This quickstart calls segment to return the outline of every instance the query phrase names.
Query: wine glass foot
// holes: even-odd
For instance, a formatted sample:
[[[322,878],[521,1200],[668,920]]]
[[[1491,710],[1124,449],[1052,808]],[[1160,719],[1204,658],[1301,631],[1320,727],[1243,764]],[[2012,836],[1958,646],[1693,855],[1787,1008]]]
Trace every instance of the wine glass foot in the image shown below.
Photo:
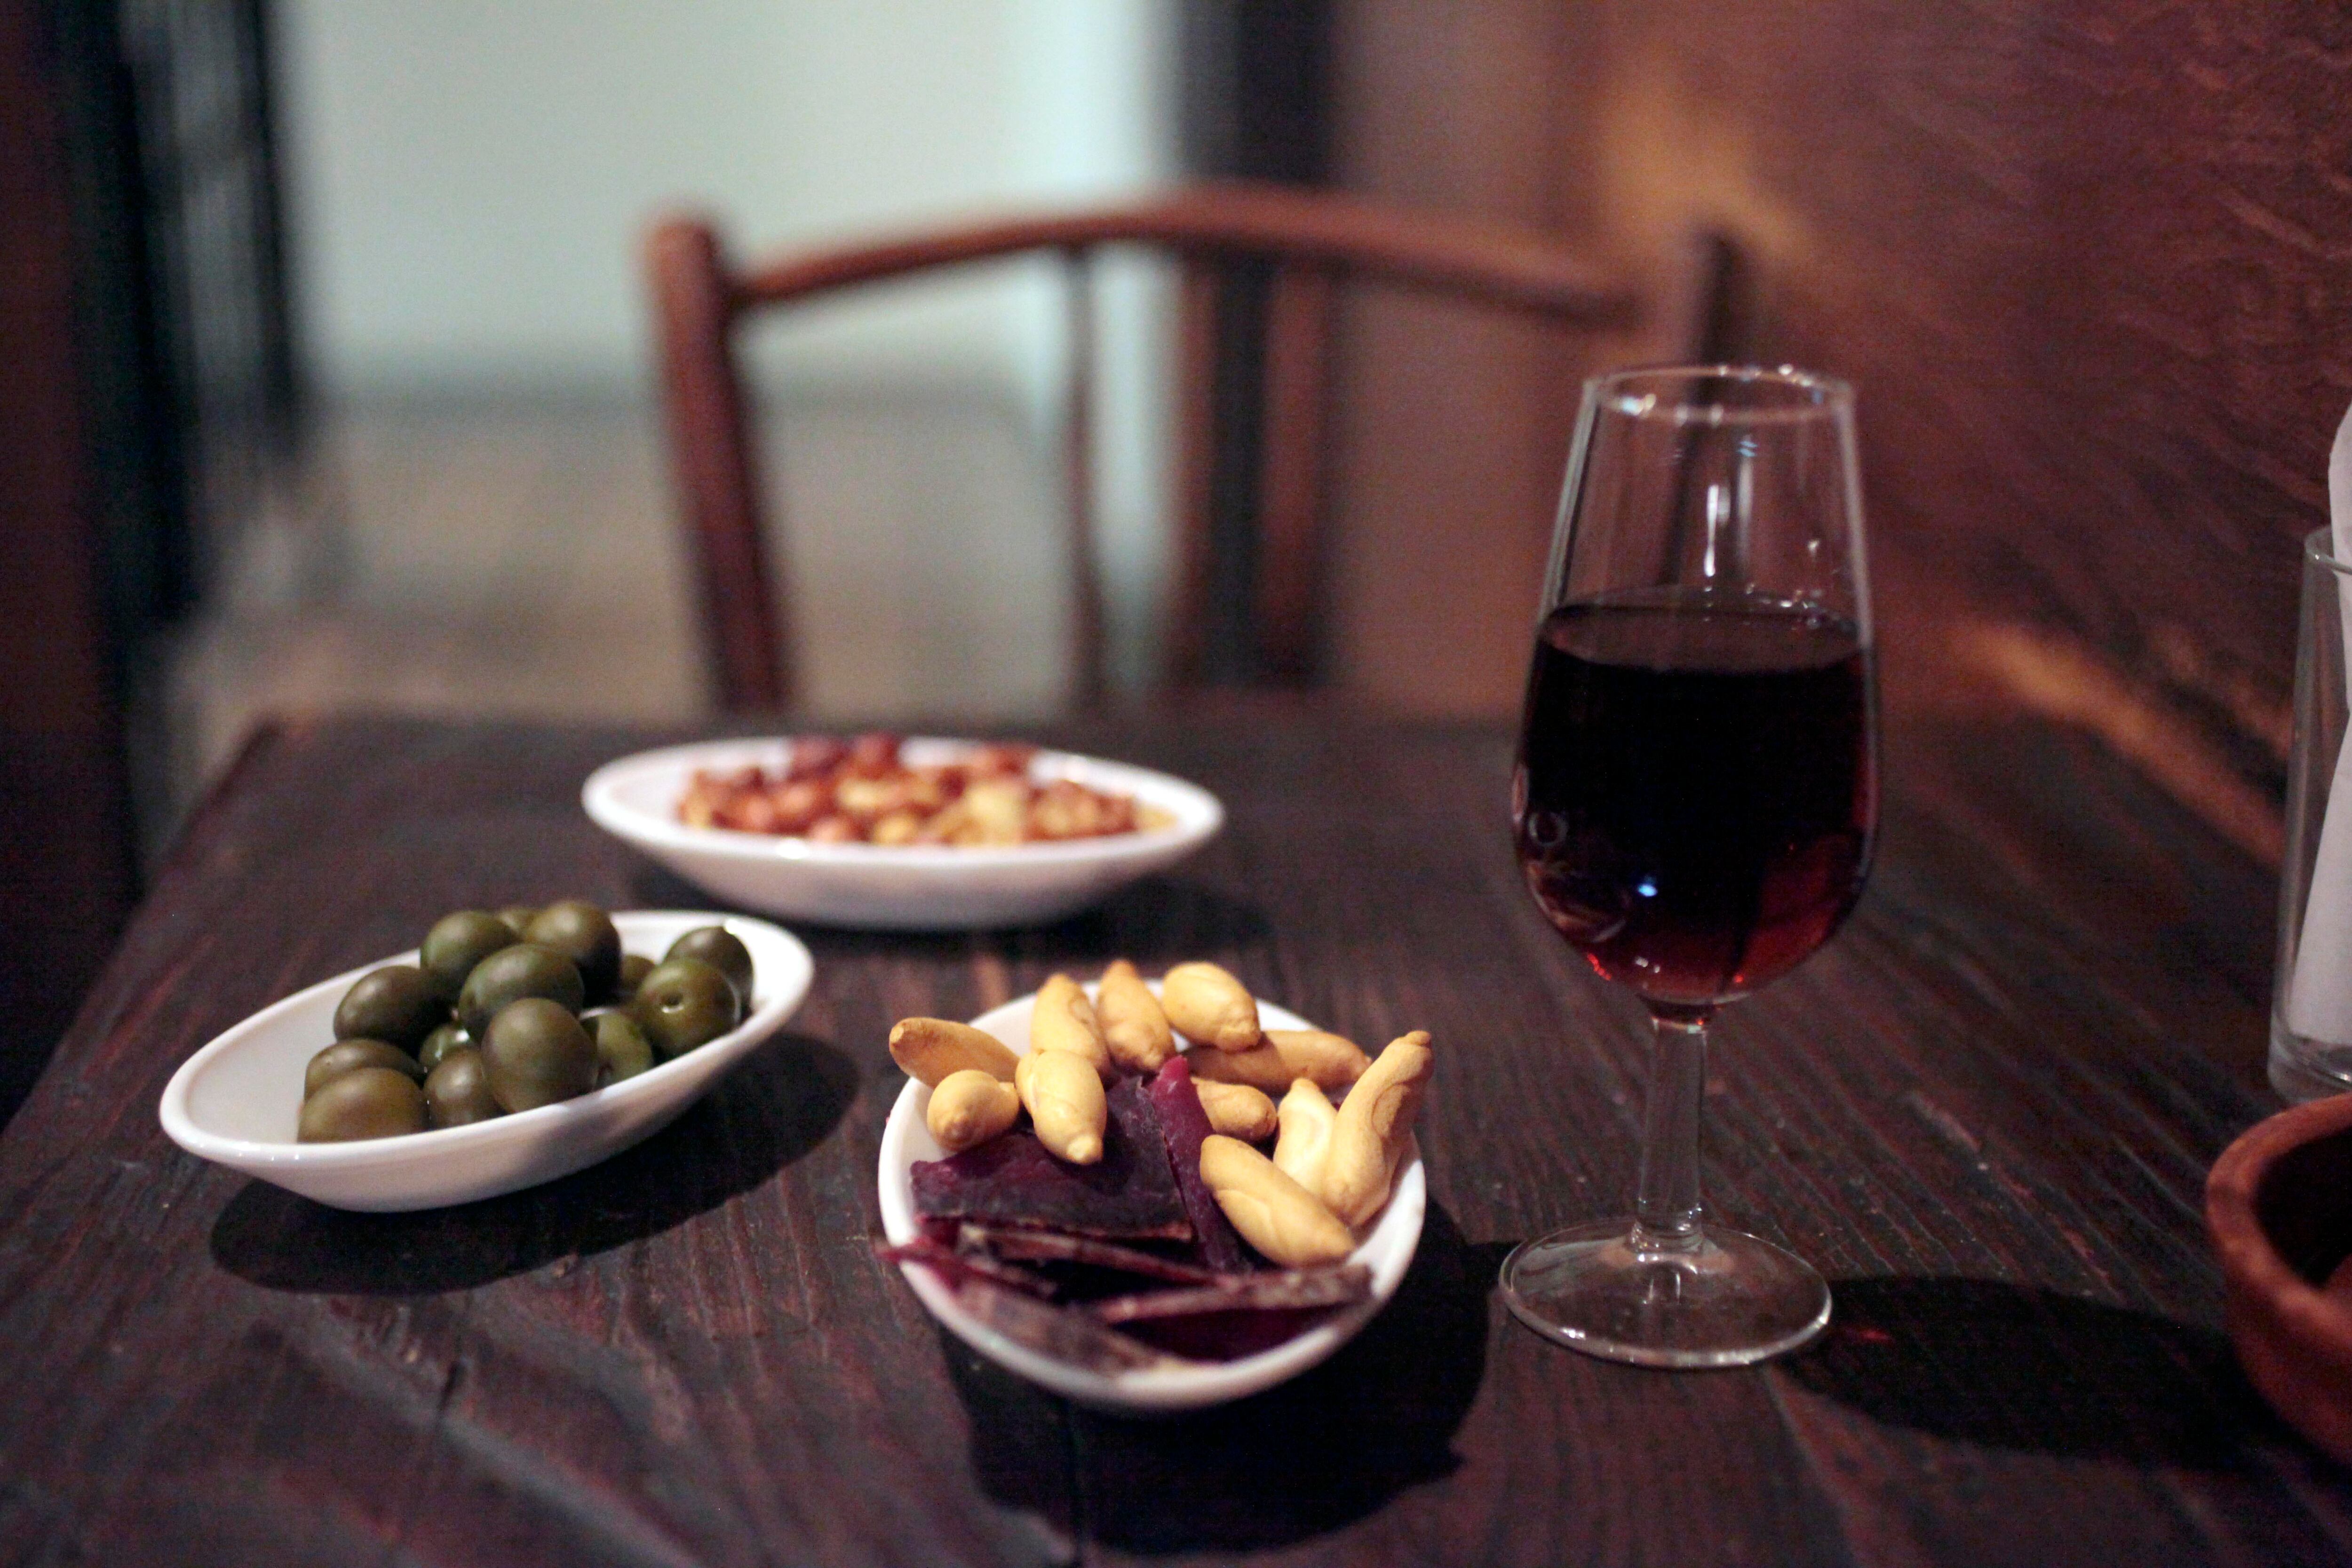
[[[1692,1243],[1637,1246],[1632,1220],[1619,1219],[1570,1227],[1522,1244],[1507,1257],[1499,1273],[1502,1296],[1518,1320],[1546,1337],[1596,1357],[1646,1366],[1691,1369],[1747,1365],[1794,1349],[1813,1339],[1829,1321],[1832,1303],[1827,1285],[1811,1265],[1779,1247],[1735,1230],[1706,1230]]]

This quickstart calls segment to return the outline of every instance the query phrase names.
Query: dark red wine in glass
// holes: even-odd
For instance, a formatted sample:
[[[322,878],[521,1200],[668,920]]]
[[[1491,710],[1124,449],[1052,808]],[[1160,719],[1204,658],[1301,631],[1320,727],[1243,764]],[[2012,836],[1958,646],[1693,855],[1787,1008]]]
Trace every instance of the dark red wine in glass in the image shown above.
[[[1603,978],[1629,986],[1654,1007],[1706,1009],[1754,990],[1793,967],[1828,940],[1859,895],[1866,866],[1874,805],[1866,662],[1855,627],[1839,616],[1771,600],[1714,602],[1706,595],[1672,590],[1618,603],[1569,605],[1549,614],[1539,629],[1527,697],[1520,755],[1524,795],[1516,813],[1518,855],[1537,905]]]
[[[1703,1224],[1697,1171],[1706,1026],[1716,1009],[1785,975],[1830,940],[1862,892],[1871,854],[1876,796],[1873,675],[1848,388],[1800,372],[1717,367],[1621,373],[1588,383],[1529,675],[1513,800],[1516,848],[1531,896],[1546,919],[1601,977],[1638,994],[1652,1014],[1655,1037],[1634,1216],[1577,1226],[1521,1245],[1503,1265],[1502,1293],[1517,1316],[1550,1338],[1608,1358],[1661,1366],[1740,1365],[1804,1343],[1828,1321],[1828,1287],[1802,1259],[1757,1237]]]

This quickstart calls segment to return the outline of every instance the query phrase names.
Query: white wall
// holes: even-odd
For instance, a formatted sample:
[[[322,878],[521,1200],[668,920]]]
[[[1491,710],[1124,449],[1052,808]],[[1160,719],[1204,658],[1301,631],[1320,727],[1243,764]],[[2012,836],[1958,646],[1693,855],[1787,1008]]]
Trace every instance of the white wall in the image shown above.
[[[683,204],[715,215],[740,257],[1007,207],[1076,202],[1165,183],[1175,172],[1174,0],[283,0],[281,47],[299,308],[314,371],[330,395],[649,395],[652,384],[638,243],[649,217]],[[1017,263],[957,281],[891,286],[757,331],[747,345],[751,373],[779,407],[961,397],[1001,427],[1008,410],[1027,433],[1036,474],[1018,488],[1030,531],[1052,530],[1051,441],[1057,418],[1063,323],[1048,263]],[[1148,631],[1164,564],[1164,450],[1159,416],[1164,289],[1131,268],[1115,270],[1106,290],[1098,508],[1117,649],[1130,675],[1150,658]],[[793,530],[922,528],[913,512],[877,517],[864,500],[803,499],[795,490]]]
[[[745,252],[1003,205],[1079,199],[1165,181],[1173,170],[1172,23],[1163,0],[288,0],[282,37],[299,295],[317,369],[332,392],[529,386],[636,390],[644,385],[644,315],[635,246],[649,216],[682,202],[713,211]],[[950,363],[990,371],[1034,355],[1043,310],[1017,325],[967,298],[895,326],[814,334],[803,364],[857,375]]]

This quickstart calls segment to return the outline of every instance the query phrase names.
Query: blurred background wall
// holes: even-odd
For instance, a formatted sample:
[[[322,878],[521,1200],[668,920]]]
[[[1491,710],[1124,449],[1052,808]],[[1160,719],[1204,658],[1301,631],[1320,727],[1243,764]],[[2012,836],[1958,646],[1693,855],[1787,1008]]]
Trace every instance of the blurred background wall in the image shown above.
[[[1738,260],[1723,326],[1743,357],[1800,363],[1858,381],[1887,703],[1897,718],[2055,716],[2137,762],[2203,821],[2258,857],[2276,856],[2299,536],[2323,521],[2326,448],[2352,383],[2352,13],[2332,0],[2179,6],[2138,0],[708,0],[691,8],[561,0],[0,0],[0,811],[57,831],[0,839],[0,1013],[37,1045],[61,1025],[182,813],[258,718],[361,706],[558,719],[690,720],[707,711],[690,600],[653,411],[636,241],[656,212],[680,202],[712,211],[745,256],[1016,205],[1081,201],[1211,174],[1331,184],[1410,209],[1508,221],[1561,237],[1665,300],[1694,232],[1725,233]],[[884,289],[759,336],[750,348],[816,714],[1022,720],[1058,701],[1062,557],[1052,481],[1061,327],[1045,279],[1014,267],[950,286]],[[1329,669],[1342,696],[1433,714],[1509,712],[1579,382],[1596,356],[1408,300],[1351,300],[1333,378]],[[1130,269],[1109,289],[1102,387],[1113,438],[1100,479],[1116,653],[1130,683],[1150,668],[1165,553],[1164,280]],[[0,1109],[39,1052],[0,1041]]]
[[[708,711],[700,654],[654,405],[638,239],[665,207],[708,210],[747,256],[986,211],[1145,191],[1178,174],[1179,11],[1173,0],[992,0],[971,5],[715,0],[688,8],[574,0],[0,0],[0,342],[14,367],[0,405],[0,1116],[27,1084],[186,812],[257,722],[358,708],[677,723]],[[949,287],[877,290],[750,344],[819,713],[1036,715],[1060,698],[1061,521],[1052,483],[1061,319],[1044,279],[1011,267]],[[1162,564],[1157,279],[1127,268],[1106,279],[1101,345],[1103,554],[1126,668],[1150,658],[1150,594]]]
[[[581,718],[676,720],[702,710],[701,670],[658,438],[638,239],[651,216],[681,204],[711,213],[743,256],[937,222],[950,216],[1076,202],[1152,188],[1176,174],[1174,10],[1163,0],[1030,0],[969,5],[720,0],[679,13],[614,1],[288,0],[275,12],[295,292],[322,425],[279,527],[256,533],[238,577],[246,596],[189,638],[170,687],[186,777],[213,766],[258,712],[368,705]],[[1054,469],[1063,320],[1047,268],[1015,264],[955,281],[890,288],[755,331],[749,346],[809,672],[816,714],[1040,713],[1060,699],[1061,559]],[[1105,287],[1103,554],[1124,663],[1149,659],[1150,604],[1162,560],[1157,280],[1129,268]]]
[[[2328,0],[2177,6],[2136,0],[1998,0],[1956,7],[1889,0],[1481,1],[1343,0],[1338,139],[1347,184],[1413,205],[1528,221],[1644,268],[1690,223],[1725,229],[1746,262],[1738,336],[1748,357],[1814,366],[1857,381],[1886,700],[1901,712],[2043,713],[2084,728],[2158,777],[2190,809],[2259,857],[2277,858],[2301,535],[2324,522],[2327,447],[2352,395],[2352,10]],[[1447,432],[1480,425],[1483,477],[1452,480],[1465,508],[1484,485],[1532,498],[1557,479],[1566,387],[1552,367],[1464,336],[1423,343],[1442,368],[1399,374],[1393,354],[1368,353],[1348,392],[1358,440],[1390,447],[1427,437],[1433,400]],[[1364,581],[1392,584],[1416,520],[1391,512],[1359,533]],[[1532,571],[1542,528],[1529,520],[1505,577]],[[1496,647],[1486,679],[1508,673],[1507,645]],[[1392,319],[1372,324],[1390,342],[1411,330]]]
[[[912,0],[704,0],[688,12],[618,0],[286,0],[279,12],[299,289],[315,372],[330,395],[564,393],[637,398],[648,388],[644,292],[633,240],[651,214],[685,200],[708,207],[753,252],[974,211],[1131,193],[1175,174],[1172,16],[1163,0],[1039,0],[944,5]],[[808,341],[774,368],[810,378],[1003,382],[1042,365],[1041,316],[1001,294],[922,313],[895,313]]]

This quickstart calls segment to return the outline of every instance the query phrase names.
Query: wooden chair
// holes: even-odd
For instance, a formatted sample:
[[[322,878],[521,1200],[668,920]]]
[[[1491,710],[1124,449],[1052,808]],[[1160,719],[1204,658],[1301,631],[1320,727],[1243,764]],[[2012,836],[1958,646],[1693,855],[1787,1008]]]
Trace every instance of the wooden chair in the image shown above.
[[[785,709],[795,695],[790,638],[763,531],[760,479],[734,345],[735,327],[750,313],[889,278],[1022,252],[1057,252],[1067,270],[1071,350],[1064,458],[1074,601],[1070,651],[1076,700],[1090,706],[1105,690],[1103,612],[1091,512],[1093,405],[1091,258],[1103,247],[1136,245],[1171,254],[1181,266],[1177,530],[1180,533],[1171,642],[1173,684],[1196,681],[1202,665],[1199,631],[1209,580],[1218,414],[1214,395],[1221,286],[1234,264],[1255,262],[1270,276],[1265,305],[1253,605],[1260,664],[1276,678],[1302,679],[1313,670],[1329,333],[1335,284],[1349,278],[1467,300],[1588,332],[1658,325],[1659,310],[1551,241],[1520,231],[1412,215],[1326,194],[1267,186],[1209,185],[1117,207],[983,223],[877,243],[793,254],[740,272],[730,268],[709,222],[675,216],[651,231],[646,255],[657,320],[677,483],[698,562],[702,606],[721,708],[730,712]],[[1676,293],[1697,308],[1656,336],[1674,358],[1704,342],[1714,283]]]

